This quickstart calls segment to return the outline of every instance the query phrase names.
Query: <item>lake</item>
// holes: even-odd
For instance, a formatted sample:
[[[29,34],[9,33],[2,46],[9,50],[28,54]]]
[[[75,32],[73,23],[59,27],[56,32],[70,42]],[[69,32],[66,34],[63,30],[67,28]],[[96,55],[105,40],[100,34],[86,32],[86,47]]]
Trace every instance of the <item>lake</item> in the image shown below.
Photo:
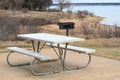
[[[103,21],[101,21],[102,24],[113,25],[115,25],[120,26],[120,5],[103,5],[105,6],[101,5],[72,5],[71,8],[73,12],[77,12],[79,10],[86,10],[90,12],[94,13],[94,15],[105,17]],[[50,8],[55,8],[55,6],[53,6]],[[64,11],[66,11],[65,9]]]

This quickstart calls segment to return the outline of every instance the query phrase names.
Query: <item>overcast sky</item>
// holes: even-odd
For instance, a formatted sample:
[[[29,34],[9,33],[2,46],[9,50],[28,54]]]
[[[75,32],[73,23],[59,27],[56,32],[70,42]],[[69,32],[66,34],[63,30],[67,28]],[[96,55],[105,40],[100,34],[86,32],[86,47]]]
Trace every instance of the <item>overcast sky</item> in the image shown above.
[[[77,3],[82,2],[120,2],[120,0],[69,0],[72,2],[79,2]]]
[[[120,2],[120,0],[68,0],[71,1],[73,3],[87,3],[100,2]]]

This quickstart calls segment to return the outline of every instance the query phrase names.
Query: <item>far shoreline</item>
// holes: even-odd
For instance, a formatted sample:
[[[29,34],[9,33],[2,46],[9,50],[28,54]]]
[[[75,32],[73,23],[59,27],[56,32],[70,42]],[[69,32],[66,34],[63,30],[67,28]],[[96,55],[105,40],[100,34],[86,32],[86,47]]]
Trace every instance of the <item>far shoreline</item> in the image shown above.
[[[111,2],[101,3],[96,2],[92,3],[85,3],[81,2],[83,3],[72,3],[70,4],[76,6],[76,5],[89,6],[101,6],[99,5],[103,6],[107,6],[112,5],[110,6],[114,5],[112,6],[116,5],[120,5],[120,2],[113,2],[115,3]],[[55,3],[53,4],[52,5],[52,6],[56,6],[60,4]]]

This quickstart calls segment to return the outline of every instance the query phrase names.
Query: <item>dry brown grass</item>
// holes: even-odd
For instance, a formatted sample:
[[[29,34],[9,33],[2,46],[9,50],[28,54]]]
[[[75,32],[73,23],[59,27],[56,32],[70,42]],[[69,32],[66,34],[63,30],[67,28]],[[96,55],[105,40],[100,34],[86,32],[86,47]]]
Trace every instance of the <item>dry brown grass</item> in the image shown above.
[[[27,47],[31,47],[31,46],[30,42],[24,41],[0,41],[0,49],[5,49],[7,47],[14,46]]]
[[[56,12],[46,12],[34,11],[30,11],[26,13],[25,13],[21,11],[18,11],[12,10],[13,11],[9,10],[5,11],[7,10],[0,10],[0,15],[5,15],[13,17],[26,17],[37,18],[41,18],[54,19],[65,19],[63,20],[67,19],[71,19],[69,20],[73,19],[77,19],[80,20],[80,19],[77,14],[70,13]],[[103,19],[104,18],[96,16],[92,17],[88,15],[86,16],[85,17],[82,21],[81,19],[82,22],[83,20],[86,21],[86,20],[92,22],[97,22]]]
[[[89,39],[84,43],[88,45],[87,46],[100,47],[120,47],[120,38],[96,38],[92,39]]]

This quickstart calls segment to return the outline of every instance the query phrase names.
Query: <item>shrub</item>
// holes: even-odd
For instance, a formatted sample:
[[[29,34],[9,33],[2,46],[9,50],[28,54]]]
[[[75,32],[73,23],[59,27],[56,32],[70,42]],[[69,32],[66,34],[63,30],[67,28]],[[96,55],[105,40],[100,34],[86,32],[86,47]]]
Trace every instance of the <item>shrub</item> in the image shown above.
[[[115,25],[114,28],[115,28],[114,31],[114,35],[113,33],[114,37],[120,37],[120,27],[119,27]]]
[[[92,17],[94,16],[94,13],[90,12],[86,11],[88,10],[79,11],[81,10],[77,11],[78,18],[82,19],[85,18],[86,15],[88,15]]]
[[[84,15],[89,15],[89,12],[86,10],[84,10],[82,11]]]
[[[91,25],[89,23],[85,23],[81,25],[83,26],[80,27],[80,29],[82,33],[83,34],[87,37],[92,36],[96,38],[109,38],[116,37],[116,38],[120,37],[120,27],[114,26],[111,27],[106,25],[95,24]]]
[[[30,33],[39,32],[40,31],[39,28],[40,30],[39,26],[42,26],[47,24],[51,24],[52,22],[52,20],[48,20],[43,18],[37,18],[23,17],[25,18],[17,17],[12,17],[4,16],[0,16],[0,40],[14,40],[18,38],[16,38],[17,34],[24,33]]]
[[[19,23],[17,19],[15,18],[11,18],[7,16],[0,16],[0,39],[3,40],[9,40],[7,39],[14,40],[11,38],[14,38],[9,36],[13,35],[16,35],[18,32],[17,27],[18,29],[17,25],[18,27]],[[15,37],[16,36],[14,36],[14,37]]]
[[[77,14],[78,18],[82,19],[85,18],[85,17],[82,11],[77,11]]]
[[[49,9],[46,11],[51,12],[61,12],[57,9]]]

